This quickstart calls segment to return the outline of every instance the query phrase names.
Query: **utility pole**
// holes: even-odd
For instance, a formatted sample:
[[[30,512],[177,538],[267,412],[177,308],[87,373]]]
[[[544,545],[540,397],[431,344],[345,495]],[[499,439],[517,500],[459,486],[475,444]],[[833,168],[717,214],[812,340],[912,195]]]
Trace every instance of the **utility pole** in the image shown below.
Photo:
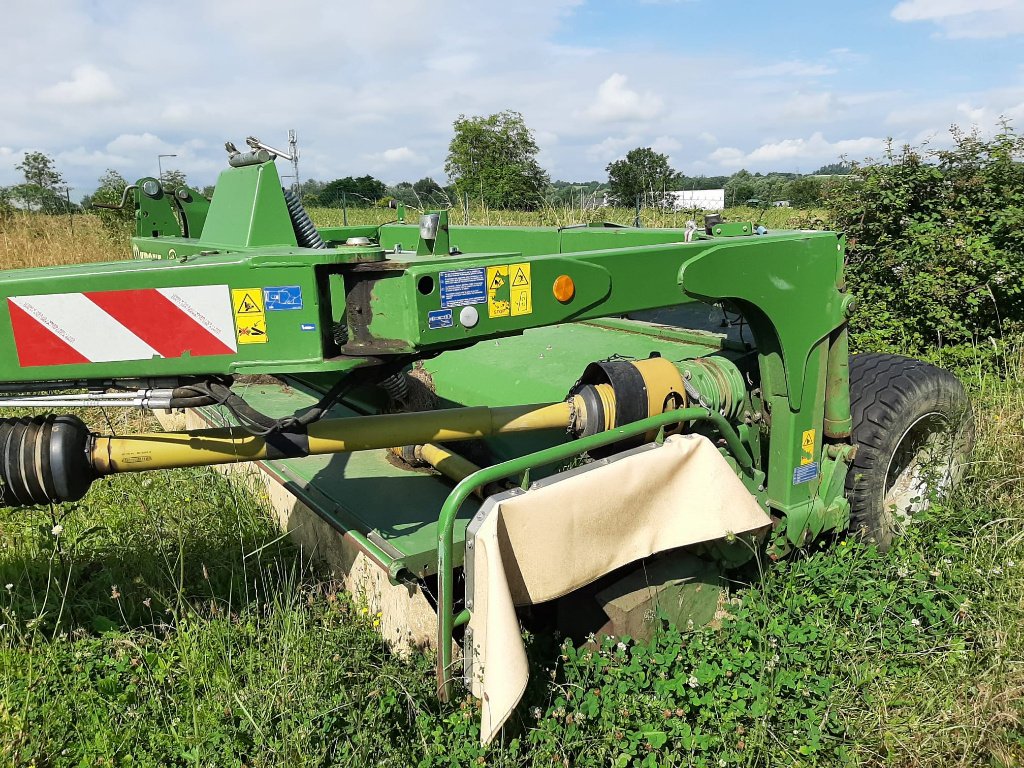
[[[295,129],[289,129],[288,134],[288,139],[289,153],[291,154],[293,170],[294,190],[296,195],[300,195],[300,182],[298,166],[298,159],[299,155],[297,147],[297,135]]]
[[[163,183],[162,166],[162,159],[166,157],[177,157],[177,154],[158,154],[158,180],[161,184]]]

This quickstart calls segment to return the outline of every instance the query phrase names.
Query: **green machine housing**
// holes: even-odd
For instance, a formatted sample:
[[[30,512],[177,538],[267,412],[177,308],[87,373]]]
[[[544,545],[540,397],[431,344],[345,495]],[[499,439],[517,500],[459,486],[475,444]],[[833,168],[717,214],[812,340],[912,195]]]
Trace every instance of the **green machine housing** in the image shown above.
[[[9,420],[0,428],[7,505],[77,499],[97,476],[114,472],[255,459],[360,546],[395,579],[438,577],[442,653],[467,612],[455,613],[452,572],[462,563],[465,526],[479,504],[473,493],[497,481],[542,476],[573,456],[686,428],[710,437],[762,508],[778,522],[770,546],[776,555],[829,529],[846,529],[851,511],[843,490],[852,455],[847,319],[853,304],[843,279],[844,239],[832,232],[766,231],[747,222],[646,230],[607,224],[556,228],[456,226],[444,211],[426,212],[417,223],[315,228],[293,194],[283,189],[273,160],[257,159],[222,172],[210,203],[190,188],[168,192],[153,178],[133,186],[137,231],[131,260],[0,273],[0,383],[36,409],[54,401],[25,393],[82,390],[84,399],[132,391],[149,407],[203,406],[223,424],[219,433],[182,435],[171,453],[170,438],[136,436],[151,447],[136,453],[91,433],[70,416]],[[410,472],[387,451],[353,449],[392,446],[398,438],[424,444],[472,438],[472,458],[454,491],[444,475]],[[630,401],[628,390],[648,392],[632,364],[653,359],[670,362],[682,382],[674,400],[652,405]],[[584,401],[587,383],[606,383],[619,397],[614,416],[593,404],[586,424],[544,408]],[[107,332],[66,318],[82,301],[99,307],[120,325]],[[410,405],[410,387],[426,389],[430,412]],[[159,318],[176,310],[189,316],[160,334]],[[453,419],[485,418],[485,427],[453,427]],[[146,343],[119,345],[123,327]],[[235,448],[217,458],[225,435]]]

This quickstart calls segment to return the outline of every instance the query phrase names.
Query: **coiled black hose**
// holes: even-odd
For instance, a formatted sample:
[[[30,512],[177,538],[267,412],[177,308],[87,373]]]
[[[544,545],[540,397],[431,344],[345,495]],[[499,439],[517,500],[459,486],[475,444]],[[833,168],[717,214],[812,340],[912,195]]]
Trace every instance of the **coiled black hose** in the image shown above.
[[[380,381],[378,384],[389,396],[395,403],[402,404],[407,400],[409,393],[409,384],[407,375],[404,372],[400,371]]]
[[[323,249],[326,245],[298,197],[292,190],[283,188],[284,196],[297,241],[299,246],[310,248]]]

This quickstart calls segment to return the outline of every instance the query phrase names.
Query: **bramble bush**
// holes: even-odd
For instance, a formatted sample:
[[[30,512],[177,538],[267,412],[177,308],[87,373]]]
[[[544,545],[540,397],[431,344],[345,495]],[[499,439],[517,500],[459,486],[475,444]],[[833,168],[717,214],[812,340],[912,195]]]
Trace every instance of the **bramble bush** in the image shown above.
[[[1024,328],[1024,160],[1024,139],[1006,122],[992,139],[952,129],[953,148],[941,150],[889,146],[884,159],[856,165],[847,181],[831,184],[826,200],[833,228],[846,233],[848,240],[847,281],[860,302],[851,322],[856,344],[862,349],[920,354],[941,347],[999,346]]]

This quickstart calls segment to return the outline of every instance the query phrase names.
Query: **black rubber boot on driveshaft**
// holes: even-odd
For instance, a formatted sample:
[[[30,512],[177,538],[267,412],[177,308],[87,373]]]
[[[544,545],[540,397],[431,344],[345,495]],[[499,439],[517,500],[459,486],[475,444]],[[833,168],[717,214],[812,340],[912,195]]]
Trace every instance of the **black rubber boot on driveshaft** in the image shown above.
[[[846,492],[851,504],[851,529],[875,541],[882,550],[887,549],[894,535],[911,514],[926,507],[931,493],[946,490],[958,480],[974,441],[974,422],[969,402],[961,382],[950,373],[927,363],[901,356],[885,354],[864,354],[851,356],[850,379],[853,432],[857,453],[847,477]]]

